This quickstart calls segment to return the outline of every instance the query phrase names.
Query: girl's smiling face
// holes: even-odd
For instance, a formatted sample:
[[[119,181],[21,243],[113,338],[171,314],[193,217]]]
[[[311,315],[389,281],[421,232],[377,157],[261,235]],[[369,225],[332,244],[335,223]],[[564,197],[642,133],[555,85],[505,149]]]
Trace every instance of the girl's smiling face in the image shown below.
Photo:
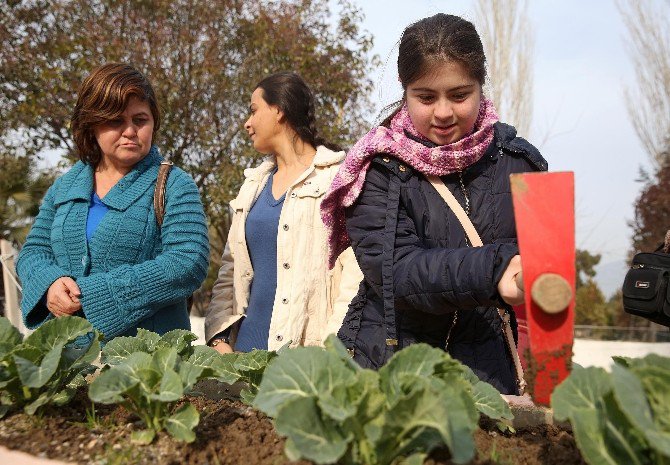
[[[468,74],[466,70],[459,62],[449,61],[434,66],[425,74],[408,85],[406,91],[406,100],[409,114],[414,126],[419,133],[437,145],[447,145],[458,141],[473,132],[479,111],[482,95],[480,83]]]

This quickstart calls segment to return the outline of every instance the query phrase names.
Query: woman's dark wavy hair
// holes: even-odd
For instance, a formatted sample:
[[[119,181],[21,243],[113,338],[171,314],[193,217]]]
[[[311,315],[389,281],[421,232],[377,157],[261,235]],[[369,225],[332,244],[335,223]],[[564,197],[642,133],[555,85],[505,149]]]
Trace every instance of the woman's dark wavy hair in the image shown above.
[[[410,25],[404,30],[399,43],[398,66],[398,75],[404,92],[412,82],[422,77],[435,65],[447,62],[456,62],[463,66],[469,76],[476,80],[483,86],[486,79],[486,60],[482,43],[474,25],[470,22],[458,16],[439,13],[433,16],[422,19]],[[382,110],[382,115],[393,109],[392,113],[382,121],[381,125],[388,126],[391,120],[399,110],[404,100],[392,103]]]
[[[323,145],[332,150],[338,151],[342,149],[339,146],[326,140],[318,135],[315,114],[315,99],[311,90],[301,76],[293,72],[279,72],[267,76],[258,83],[255,88],[260,88],[263,92],[263,99],[270,105],[278,107],[283,113],[286,121],[300,139],[316,148],[319,145]]]
[[[153,135],[155,136],[160,127],[161,116],[154,90],[147,78],[140,72],[130,65],[118,63],[108,63],[95,68],[83,82],[78,93],[78,98],[71,119],[71,127],[78,157],[81,161],[96,167],[102,158],[102,153],[95,137],[94,130],[95,126],[117,118],[124,112],[131,97],[136,97],[148,104],[154,120]]]

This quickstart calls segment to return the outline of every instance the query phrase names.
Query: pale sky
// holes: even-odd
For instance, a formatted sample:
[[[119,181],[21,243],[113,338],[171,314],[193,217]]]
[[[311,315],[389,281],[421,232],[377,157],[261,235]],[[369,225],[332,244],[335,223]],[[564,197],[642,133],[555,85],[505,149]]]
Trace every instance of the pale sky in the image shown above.
[[[550,171],[574,171],[576,182],[576,246],[602,255],[601,269],[606,265],[624,260],[630,247],[632,230],[626,223],[633,218],[633,204],[642,186],[637,181],[640,166],[649,167],[648,158],[636,136],[627,111],[623,91],[626,85],[635,86],[633,67],[624,45],[626,31],[614,2],[605,0],[589,1],[566,0],[560,1],[530,0],[529,14],[535,34],[534,125],[527,138],[538,147],[549,163]],[[395,100],[402,93],[397,80],[397,43],[404,27],[416,20],[440,12],[455,14],[474,20],[474,2],[469,0],[357,0],[366,15],[362,27],[374,36],[374,52],[387,64],[373,77],[377,88],[372,100],[381,104]],[[600,283],[608,295],[619,284],[615,283]],[[620,266],[619,274],[622,280],[626,269]],[[550,138],[542,144],[545,134],[550,134]]]

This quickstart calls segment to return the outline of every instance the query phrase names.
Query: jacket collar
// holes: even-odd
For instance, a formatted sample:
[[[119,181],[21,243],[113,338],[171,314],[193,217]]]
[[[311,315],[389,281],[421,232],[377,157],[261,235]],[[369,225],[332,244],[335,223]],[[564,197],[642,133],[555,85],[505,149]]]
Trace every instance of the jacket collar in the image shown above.
[[[162,159],[156,147],[152,146],[148,154],[133,167],[104,197],[102,201],[106,206],[118,210],[125,210],[134,202],[145,193],[148,188],[152,187],[157,178],[158,168]],[[79,161],[61,178],[61,185],[54,199],[55,205],[77,200],[89,201],[93,192],[94,176],[93,166]]]
[[[310,167],[307,171],[311,171],[315,167],[327,167],[341,162],[345,158],[346,154],[344,151],[335,152],[322,145],[319,145],[316,150],[316,154]],[[249,168],[243,171],[245,178],[255,181],[260,181],[266,177],[275,168],[276,164],[274,157],[270,156],[265,158],[260,165],[254,168]]]
[[[317,149],[316,155],[313,162],[314,166],[319,167],[327,167],[333,165],[338,164],[343,161],[346,155],[346,151],[333,151],[322,145],[319,145]]]
[[[540,171],[546,171],[548,168],[548,163],[537,149],[525,139],[517,136],[517,130],[512,126],[499,122],[495,124],[495,149],[502,149],[524,157]],[[497,156],[492,156],[492,158],[497,158]]]
[[[512,148],[517,134],[516,130],[513,126],[500,122],[496,122],[494,125],[494,137],[493,142],[487,149],[482,157],[475,163],[463,171],[470,173],[474,172],[478,173],[483,170],[482,166],[486,164],[486,160],[498,161],[498,155],[501,148],[507,149]]]
[[[516,137],[517,133],[516,129],[512,126],[501,122],[496,122],[494,125],[494,140],[498,143],[505,147],[509,145]]]

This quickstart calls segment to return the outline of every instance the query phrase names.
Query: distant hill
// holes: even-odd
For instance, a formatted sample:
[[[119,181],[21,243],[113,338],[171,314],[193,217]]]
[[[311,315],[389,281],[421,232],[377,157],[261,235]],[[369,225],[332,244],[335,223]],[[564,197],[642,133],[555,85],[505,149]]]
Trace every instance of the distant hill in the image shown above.
[[[611,297],[614,293],[622,287],[624,278],[629,265],[626,260],[618,260],[616,261],[598,264],[595,268],[596,273],[595,280],[605,296],[607,298]]]

